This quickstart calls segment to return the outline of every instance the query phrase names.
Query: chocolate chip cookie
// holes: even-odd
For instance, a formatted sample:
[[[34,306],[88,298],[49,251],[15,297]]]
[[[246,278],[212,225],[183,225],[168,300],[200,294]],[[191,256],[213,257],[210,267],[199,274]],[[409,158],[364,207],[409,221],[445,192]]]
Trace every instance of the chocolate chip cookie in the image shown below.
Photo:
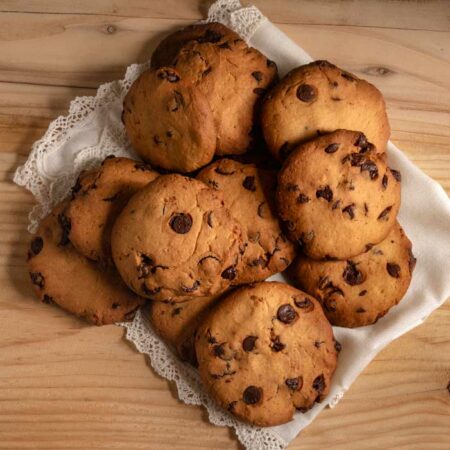
[[[72,190],[72,198],[66,211],[65,215],[70,225],[69,238],[73,245],[80,253],[89,258],[98,261],[107,262],[111,259],[110,243],[112,226],[116,218],[131,196],[140,189],[160,175],[149,166],[137,161],[126,158],[110,156],[105,159],[99,168],[81,175]]]
[[[97,264],[89,260],[77,252],[69,241],[68,236],[67,218],[64,214],[66,204],[61,204],[46,218],[42,221],[36,235],[32,238],[28,253],[28,264],[31,280],[35,293],[42,302],[50,304],[55,303],[65,310],[77,316],[82,317],[94,324],[101,325],[132,319],[138,307],[143,303],[143,299],[128,290],[115,270],[111,268],[107,270],[101,270]]]
[[[256,131],[254,127],[259,103],[268,88],[277,76],[276,65],[255,49],[248,47],[242,39],[227,39],[216,43],[208,41],[204,42],[192,41],[188,43],[180,50],[175,59],[174,66],[183,78],[192,80],[198,90],[207,98],[213,114],[217,140],[216,145],[216,154],[220,155],[245,153],[253,144]]]
[[[240,36],[230,29],[218,22],[212,22],[210,23],[190,25],[169,35],[159,43],[151,58],[151,67],[156,69],[165,66],[170,66],[173,62],[176,56],[183,46],[192,41],[203,43],[213,43],[219,46],[226,45],[226,41],[232,41],[240,39]]]
[[[231,217],[229,210],[224,207],[222,196],[220,192],[195,179],[173,174],[160,176],[132,197],[117,219],[112,231],[112,252],[114,261],[121,275],[130,288],[140,295],[156,300],[162,300],[170,298],[174,301],[183,301],[183,296],[202,297],[214,295],[224,291],[238,276],[238,266],[243,246],[241,225]]]
[[[223,192],[225,205],[230,211],[232,216],[241,224],[244,231],[245,251],[243,255],[239,269],[239,276],[235,284],[243,284],[263,280],[276,273],[283,271],[292,261],[295,253],[294,246],[284,235],[280,227],[279,221],[274,211],[274,196],[276,185],[276,171],[258,169],[254,164],[244,164],[228,159],[221,159],[201,171],[197,177],[213,188]]]
[[[183,297],[183,301],[174,302],[169,300],[165,301],[152,301],[149,311],[149,318],[155,330],[162,339],[172,347],[176,348],[178,354],[181,359],[190,363],[196,365],[195,351],[194,346],[194,335],[196,330],[202,319],[214,303],[222,296],[220,295],[208,297]]]
[[[291,420],[296,409],[303,411],[310,409],[316,401],[320,402],[328,393],[337,360],[337,352],[332,329],[319,304],[314,298],[286,284],[275,282],[263,282],[241,288],[225,298],[216,306],[202,323],[196,333],[196,351],[201,378],[215,400],[223,407],[244,421],[260,426],[270,426],[282,424]]]
[[[297,68],[283,78],[266,96],[262,107],[261,120],[263,134],[270,151],[279,159],[283,160],[294,146],[321,134],[339,129],[357,130],[363,132],[369,141],[373,143],[379,152],[384,152],[390,134],[390,130],[383,97],[379,90],[371,84],[341,69],[326,61],[317,61]]]
[[[289,156],[278,176],[277,204],[280,217],[284,220],[288,235],[291,240],[298,242],[305,254],[314,259],[346,259],[362,253],[385,238],[394,225],[400,204],[400,173],[387,167],[384,154],[379,154],[363,133],[351,131],[339,130],[301,145]]]
[[[132,85],[124,100],[122,119],[128,136],[133,147],[141,158],[157,167],[185,173],[193,171],[205,165],[213,159],[216,143],[216,130],[214,117],[207,99],[205,95],[175,69],[162,67],[156,70],[149,70],[143,73]]]
[[[402,299],[409,286],[416,260],[413,255],[411,243],[397,222],[387,237],[380,243],[372,247],[366,252],[351,259],[343,261],[316,261],[301,255],[288,270],[295,284],[319,300],[328,319],[333,325],[347,327],[356,327],[373,324]]]

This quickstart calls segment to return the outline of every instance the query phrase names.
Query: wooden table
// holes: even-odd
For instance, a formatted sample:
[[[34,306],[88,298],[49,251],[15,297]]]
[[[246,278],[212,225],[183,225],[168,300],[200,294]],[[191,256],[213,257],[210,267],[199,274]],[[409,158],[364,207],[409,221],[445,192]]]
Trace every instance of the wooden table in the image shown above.
[[[202,408],[183,405],[178,399],[174,387],[151,371],[144,357],[123,339],[123,330],[117,326],[91,327],[57,309],[34,301],[25,265],[27,215],[34,202],[31,195],[10,182],[15,168],[26,160],[32,143],[42,136],[50,121],[67,110],[70,100],[77,95],[93,95],[98,84],[121,77],[127,64],[147,60],[159,39],[171,29],[201,18],[209,3],[205,1],[159,0],[86,0],[68,1],[46,0],[0,0],[0,229],[1,287],[0,312],[0,449],[127,449],[236,449],[240,447],[229,430],[211,426]],[[263,12],[316,58],[327,59],[374,82],[386,95],[392,127],[392,138],[416,164],[450,191],[450,1],[334,1],[254,0]],[[450,375],[450,306],[448,301],[423,324],[382,351],[353,385],[336,409],[326,411],[290,445],[290,449],[450,449],[450,394],[448,390]]]

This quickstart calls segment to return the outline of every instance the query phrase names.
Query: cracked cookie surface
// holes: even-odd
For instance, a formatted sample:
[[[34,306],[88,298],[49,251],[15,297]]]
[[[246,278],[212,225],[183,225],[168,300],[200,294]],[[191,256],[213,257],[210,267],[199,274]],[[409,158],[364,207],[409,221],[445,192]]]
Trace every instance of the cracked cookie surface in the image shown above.
[[[194,297],[204,297],[218,294],[226,290],[238,275],[238,266],[243,249],[242,230],[238,222],[233,219],[228,210],[224,207],[221,193],[210,188],[202,182],[191,178],[173,174],[160,176],[132,197],[115,222],[112,234],[112,252],[114,261],[122,277],[131,289],[140,295],[156,300],[163,300],[169,298],[174,301],[181,301],[187,295]]]
[[[346,259],[362,253],[370,246],[378,243],[385,238],[394,225],[400,205],[400,173],[387,167],[384,154],[379,154],[362,133],[344,130],[338,130],[301,145],[294,150],[285,162],[278,176],[277,199],[278,212],[285,224],[289,238],[300,245],[305,254],[314,259]]]
[[[225,205],[230,211],[232,216],[241,224],[244,232],[245,250],[238,270],[239,274],[235,284],[243,284],[263,280],[274,274],[285,270],[292,261],[295,254],[294,245],[286,238],[281,229],[279,221],[274,211],[274,197],[276,185],[276,171],[260,169],[252,164],[244,164],[228,159],[222,159],[208,166],[199,173],[197,178],[223,193]]]
[[[131,196],[140,189],[160,175],[150,167],[141,162],[126,158],[109,156],[105,159],[99,168],[80,175],[72,191],[72,198],[65,212],[66,217],[70,223],[69,238],[75,248],[83,255],[96,261],[110,262],[111,258],[110,244],[112,227],[116,218]]]
[[[193,171],[205,165],[213,159],[216,143],[216,132],[213,115],[208,101],[202,92],[193,85],[188,77],[182,76],[176,69],[163,67],[156,70],[149,70],[141,74],[131,87],[124,100],[122,119],[128,136],[134,149],[143,160],[163,169],[178,171],[184,173]]]
[[[327,61],[316,61],[307,65],[301,66],[291,71],[267,94],[262,105],[261,122],[264,137],[269,149],[277,159],[283,160],[295,145],[315,137],[320,133],[325,133],[340,129],[358,130],[364,133],[380,152],[384,152],[390,133],[390,128],[386,112],[383,96],[377,88],[368,82],[340,69]]]
[[[165,66],[169,66],[173,63],[176,56],[183,46],[192,41],[203,43],[213,43],[219,46],[224,44],[228,41],[240,39],[239,35],[219,22],[211,22],[213,23],[197,24],[191,25],[172,33],[160,42],[154,51],[151,58],[151,68],[157,68]]]
[[[410,284],[416,260],[412,252],[412,245],[400,225],[396,223],[386,238],[366,252],[351,259],[343,261],[316,261],[300,255],[289,269],[289,273],[296,285],[318,299],[322,305],[326,316],[333,325],[347,327],[357,327],[372,324],[382,317],[403,298]]]
[[[277,77],[277,70],[276,65],[255,49],[249,47],[241,38],[236,39],[226,39],[218,43],[192,41],[186,44],[177,55],[174,64],[175,69],[185,78],[192,80],[196,88],[207,98],[213,114],[217,139],[215,154],[220,155],[245,153],[253,144],[256,131],[254,127],[259,104],[267,89]]]
[[[259,426],[272,426],[290,421],[296,409],[303,411],[310,409],[316,401],[321,401],[328,392],[337,361],[337,350],[340,346],[335,343],[332,329],[316,299],[286,284],[275,282],[263,282],[241,288],[224,298],[202,323],[196,334],[196,351],[201,378],[217,402],[240,419]]]
[[[68,239],[67,221],[64,215],[65,203],[58,205],[41,223],[36,234],[32,239],[29,248],[27,261],[34,290],[39,299],[46,304],[55,303],[68,312],[83,318],[96,325],[103,325],[132,319],[138,307],[143,303],[143,299],[139,297],[129,290],[122,281],[116,271],[111,268],[107,270],[100,269],[97,264],[78,253]]]

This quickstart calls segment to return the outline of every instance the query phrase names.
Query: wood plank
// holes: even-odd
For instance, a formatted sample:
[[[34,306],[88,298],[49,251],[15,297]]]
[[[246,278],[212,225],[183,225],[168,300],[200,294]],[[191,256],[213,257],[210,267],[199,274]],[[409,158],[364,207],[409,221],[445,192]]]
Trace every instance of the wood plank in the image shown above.
[[[327,0],[323,1],[309,0],[254,0],[240,2],[244,5],[255,5],[272,21],[278,23],[345,25],[365,26],[387,28],[450,31],[450,3],[445,0],[410,1],[394,0]],[[197,20],[204,18],[212,0],[193,1],[179,0],[116,0],[112,2],[108,0],[78,0],[74,1],[54,0],[39,1],[33,0],[3,0],[0,5],[0,12],[19,12],[63,14],[108,15],[131,17],[164,18],[171,18]]]

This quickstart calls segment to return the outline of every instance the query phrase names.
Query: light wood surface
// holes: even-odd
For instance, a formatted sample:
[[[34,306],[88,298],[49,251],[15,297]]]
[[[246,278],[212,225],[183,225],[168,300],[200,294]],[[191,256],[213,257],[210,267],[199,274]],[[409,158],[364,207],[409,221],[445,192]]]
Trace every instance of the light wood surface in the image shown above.
[[[199,0],[185,1],[177,0],[0,0],[0,286],[0,449],[90,450],[97,449],[236,449],[240,448],[231,431],[210,425],[203,409],[178,402],[174,387],[151,371],[142,355],[123,339],[123,330],[114,326],[92,328],[57,309],[40,304],[33,298],[25,265],[27,215],[34,202],[31,195],[10,182],[15,168],[27,158],[32,142],[41,137],[50,121],[65,112],[73,96],[94,94],[98,84],[121,77],[127,64],[147,59],[160,38],[176,27],[201,18],[210,2]],[[295,41],[318,59],[328,59],[374,82],[386,95],[392,127],[392,139],[416,164],[450,191],[450,1],[336,1],[254,0],[255,4]],[[361,375],[335,410],[327,410],[291,444],[290,449],[307,450],[405,449],[430,450],[450,448],[450,393],[447,388],[450,378],[450,306],[448,301],[423,324],[384,349]]]

